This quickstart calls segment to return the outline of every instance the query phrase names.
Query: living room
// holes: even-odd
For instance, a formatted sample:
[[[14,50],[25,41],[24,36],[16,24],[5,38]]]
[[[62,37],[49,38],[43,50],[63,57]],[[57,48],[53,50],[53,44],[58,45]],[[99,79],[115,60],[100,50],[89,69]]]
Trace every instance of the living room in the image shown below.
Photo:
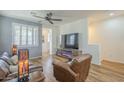
[[[124,11],[100,10],[102,11],[94,10],[75,10],[77,11],[71,10],[2,10],[0,12],[0,51],[1,59],[0,57],[1,62],[7,61],[7,64],[3,66],[1,63],[1,81],[18,82],[16,81],[43,82],[84,82],[82,81],[89,82],[115,82],[124,81],[123,77],[124,71],[123,73],[124,67],[123,60],[123,42],[122,44],[123,36],[123,29]],[[21,63],[23,57],[26,58],[26,63],[28,59],[28,66],[25,70],[28,72],[20,72],[20,67],[21,67],[19,63]],[[42,32],[49,30],[50,33],[45,34]],[[5,55],[6,55],[10,58],[6,60]],[[28,76],[23,75],[23,79],[22,80],[22,73]],[[7,65],[8,69],[4,69]],[[48,49],[46,54],[45,49]],[[75,60],[77,63],[77,68],[76,65]],[[24,68],[26,65],[22,67]],[[3,72],[7,70],[7,72]],[[19,77],[20,73],[21,76]],[[12,60],[10,61],[7,60]]]

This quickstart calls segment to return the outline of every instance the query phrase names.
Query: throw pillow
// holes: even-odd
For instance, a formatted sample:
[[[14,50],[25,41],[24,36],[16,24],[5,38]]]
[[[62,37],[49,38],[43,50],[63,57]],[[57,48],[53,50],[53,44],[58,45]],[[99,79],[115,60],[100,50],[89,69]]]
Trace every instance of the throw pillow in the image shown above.
[[[6,56],[9,57],[9,54],[6,52],[5,51],[2,55],[2,56]]]
[[[18,57],[19,56],[15,55],[11,57],[11,59],[14,65],[17,65],[18,63]]]
[[[14,61],[10,58],[6,61],[8,61],[9,65],[14,65],[13,62]]]
[[[68,62],[66,63],[70,65],[72,64],[72,61],[70,61]]]
[[[1,60],[5,61],[8,65],[12,65],[13,64],[11,59],[6,55],[2,55],[2,57],[0,57]]]

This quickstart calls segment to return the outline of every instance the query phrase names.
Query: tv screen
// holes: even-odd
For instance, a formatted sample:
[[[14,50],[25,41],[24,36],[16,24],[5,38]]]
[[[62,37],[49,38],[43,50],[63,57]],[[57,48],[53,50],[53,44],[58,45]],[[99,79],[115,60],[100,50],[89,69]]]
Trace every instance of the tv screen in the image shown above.
[[[64,42],[65,40],[64,44],[64,48],[78,49],[78,33],[73,33],[71,34],[66,34],[64,37]]]

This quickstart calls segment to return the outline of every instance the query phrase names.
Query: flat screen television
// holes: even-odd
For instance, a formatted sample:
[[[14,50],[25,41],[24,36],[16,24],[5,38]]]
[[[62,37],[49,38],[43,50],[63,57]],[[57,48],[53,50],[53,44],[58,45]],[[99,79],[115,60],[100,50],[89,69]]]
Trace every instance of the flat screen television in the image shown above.
[[[78,49],[79,48],[78,41],[79,34],[77,33],[70,33],[72,34],[67,34],[62,36],[62,39],[63,43],[61,44],[65,45],[62,47],[66,48],[73,49]]]

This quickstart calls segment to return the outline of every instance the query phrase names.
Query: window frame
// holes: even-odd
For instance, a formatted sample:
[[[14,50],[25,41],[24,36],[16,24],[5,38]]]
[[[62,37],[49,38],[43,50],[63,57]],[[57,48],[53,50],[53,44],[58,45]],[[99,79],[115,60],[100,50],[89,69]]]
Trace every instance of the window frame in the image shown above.
[[[23,32],[22,31],[22,27],[24,27],[25,25],[26,29],[27,32],[26,33],[26,44],[24,45],[21,44],[22,42],[21,43],[22,39],[21,39],[20,40],[19,45],[16,46],[21,47],[30,47],[28,48],[33,47],[38,47],[39,45],[39,27],[37,26],[24,24],[18,23],[12,23],[12,46],[15,42],[14,38],[15,40],[15,35],[14,37],[15,33],[15,26],[20,26],[20,33]],[[28,30],[27,29],[29,28],[29,27],[33,29],[36,29],[35,28],[38,30],[36,32],[33,30],[32,31],[33,34],[34,32],[38,35],[36,36],[35,34],[35,40],[36,44],[35,45],[33,39],[34,41],[34,36],[32,33],[32,38],[33,36],[32,41],[32,45],[28,45]],[[21,38],[23,38],[21,36],[22,34],[20,34],[20,37]]]

